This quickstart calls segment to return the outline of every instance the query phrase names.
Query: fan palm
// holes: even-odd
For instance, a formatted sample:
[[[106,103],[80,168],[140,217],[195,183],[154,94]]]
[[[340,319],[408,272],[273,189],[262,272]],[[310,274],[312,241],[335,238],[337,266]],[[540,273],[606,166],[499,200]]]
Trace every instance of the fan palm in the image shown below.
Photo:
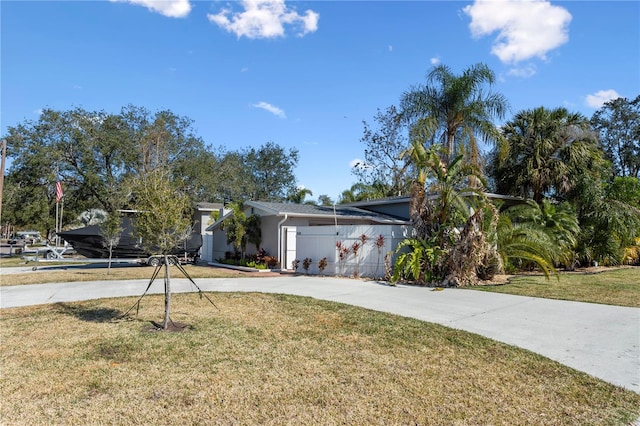
[[[565,108],[549,109],[541,107],[535,109],[522,111],[516,115],[514,119],[506,124],[503,129],[504,138],[499,149],[493,154],[492,167],[497,186],[499,192],[531,197],[540,205],[545,195],[559,195],[568,193],[575,185],[577,175],[601,168],[603,161],[602,153],[598,148],[595,134],[591,131],[589,121],[582,115],[568,112]]]

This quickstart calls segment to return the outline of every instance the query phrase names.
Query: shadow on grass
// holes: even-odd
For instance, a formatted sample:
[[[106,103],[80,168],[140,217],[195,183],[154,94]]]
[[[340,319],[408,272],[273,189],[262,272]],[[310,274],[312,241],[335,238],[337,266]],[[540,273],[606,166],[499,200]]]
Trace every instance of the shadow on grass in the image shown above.
[[[73,316],[83,321],[100,323],[112,321],[118,319],[122,316],[122,312],[116,309],[106,308],[94,308],[80,305],[61,303],[55,304],[55,309],[62,313]]]

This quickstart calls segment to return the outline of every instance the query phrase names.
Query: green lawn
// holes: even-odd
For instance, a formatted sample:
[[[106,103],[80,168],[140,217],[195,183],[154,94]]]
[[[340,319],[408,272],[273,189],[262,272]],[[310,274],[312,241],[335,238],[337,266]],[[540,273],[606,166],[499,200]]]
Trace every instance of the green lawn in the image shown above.
[[[640,267],[625,267],[625,268],[606,270],[598,273],[564,272],[560,273],[558,277],[552,276],[547,280],[544,276],[525,275],[513,277],[507,284],[482,286],[473,287],[473,290],[487,291],[501,293],[546,298],[606,304],[622,306],[640,307]]]

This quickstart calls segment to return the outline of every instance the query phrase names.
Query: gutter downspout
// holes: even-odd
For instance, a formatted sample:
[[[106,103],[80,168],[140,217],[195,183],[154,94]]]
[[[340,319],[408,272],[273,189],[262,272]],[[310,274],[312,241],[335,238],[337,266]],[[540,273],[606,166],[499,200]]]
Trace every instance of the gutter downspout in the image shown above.
[[[284,217],[280,222],[279,221],[277,226],[278,228],[278,250],[280,254],[281,264],[281,269],[287,269],[285,262],[286,262],[286,254],[283,249],[282,244],[282,225],[286,222],[288,218],[288,214],[286,213],[285,213]]]

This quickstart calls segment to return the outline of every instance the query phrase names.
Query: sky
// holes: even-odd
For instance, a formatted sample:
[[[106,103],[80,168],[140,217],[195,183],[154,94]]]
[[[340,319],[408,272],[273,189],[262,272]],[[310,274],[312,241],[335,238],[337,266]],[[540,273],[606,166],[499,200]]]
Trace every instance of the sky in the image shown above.
[[[511,106],[505,120],[526,109],[563,107],[590,118],[606,101],[619,97],[634,98],[640,94],[640,1],[549,1],[529,0],[415,1],[296,1],[274,0],[213,1],[173,0],[53,1],[0,1],[1,38],[0,71],[0,132],[5,136],[9,127],[37,119],[44,107],[64,111],[80,107],[90,111],[116,113],[129,104],[155,111],[166,110],[193,120],[193,130],[209,147],[233,150],[273,143],[298,150],[297,185],[312,190],[311,200],[325,194],[335,200],[357,180],[351,168],[364,157],[363,121],[373,125],[375,112],[399,104],[402,94],[425,82],[427,73],[436,65],[444,64],[457,74],[477,63],[486,63],[498,77],[493,89],[505,96]]]

